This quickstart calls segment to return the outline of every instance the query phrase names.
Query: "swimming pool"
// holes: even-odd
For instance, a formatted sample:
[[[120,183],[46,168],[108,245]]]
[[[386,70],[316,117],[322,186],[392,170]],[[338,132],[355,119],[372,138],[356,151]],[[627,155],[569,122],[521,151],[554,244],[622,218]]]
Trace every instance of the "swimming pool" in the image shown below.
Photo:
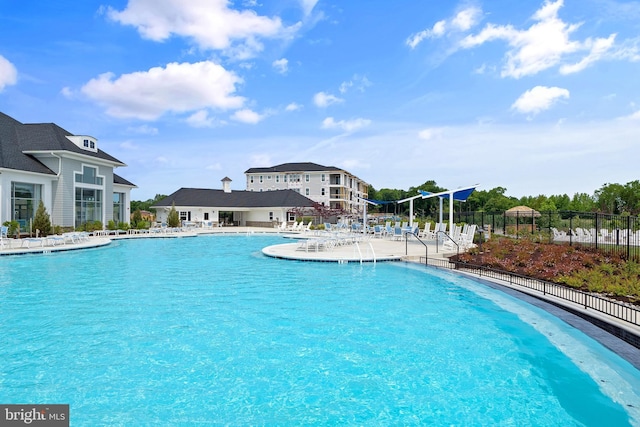
[[[543,311],[475,282],[449,273],[401,263],[356,264],[302,263],[264,257],[259,250],[282,239],[255,235],[121,241],[104,248],[36,256],[0,257],[0,403],[70,403],[71,425],[187,425],[212,424],[249,425],[389,425],[638,425],[639,419],[640,373],[625,361]]]

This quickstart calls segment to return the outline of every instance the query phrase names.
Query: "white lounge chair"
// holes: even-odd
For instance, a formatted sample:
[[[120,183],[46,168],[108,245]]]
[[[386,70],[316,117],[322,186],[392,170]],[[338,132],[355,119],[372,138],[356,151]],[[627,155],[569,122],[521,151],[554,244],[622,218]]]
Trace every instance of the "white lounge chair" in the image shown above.
[[[430,235],[431,227],[431,222],[426,222],[423,228],[420,232],[419,237],[422,238],[426,238]]]

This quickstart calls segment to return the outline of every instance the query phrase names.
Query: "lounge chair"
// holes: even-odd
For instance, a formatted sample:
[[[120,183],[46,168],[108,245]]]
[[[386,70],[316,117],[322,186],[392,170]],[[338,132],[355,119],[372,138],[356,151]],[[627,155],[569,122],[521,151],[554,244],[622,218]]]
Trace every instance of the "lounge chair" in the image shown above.
[[[51,236],[46,236],[45,241],[46,245],[50,245],[54,246],[59,245],[63,245],[66,243],[64,237],[59,235],[49,235]]]
[[[7,247],[11,248],[13,239],[9,239],[8,236],[8,227],[6,226],[0,226],[0,248],[4,248]]]
[[[43,247],[45,242],[45,238],[25,238],[20,240],[22,241],[21,246],[22,247],[30,248],[32,244],[36,245],[37,246]]]
[[[421,238],[426,238],[429,236],[430,236],[431,227],[431,223],[430,222],[426,222],[423,229],[420,231],[419,236]]]

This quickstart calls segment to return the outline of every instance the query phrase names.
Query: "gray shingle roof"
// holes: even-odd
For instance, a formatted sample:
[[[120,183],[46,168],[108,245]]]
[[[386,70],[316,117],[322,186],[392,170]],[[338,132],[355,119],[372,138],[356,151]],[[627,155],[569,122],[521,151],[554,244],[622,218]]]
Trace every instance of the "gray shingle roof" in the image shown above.
[[[114,184],[118,184],[130,186],[134,187],[138,187],[137,186],[124,178],[114,173],[113,176],[113,178]]]
[[[286,163],[271,167],[255,168],[251,168],[246,171],[245,170],[245,174],[250,173],[265,173],[288,172],[320,171],[343,171],[343,169],[332,166],[325,166],[310,162],[302,162],[300,163]]]
[[[125,166],[123,162],[99,149],[96,153],[81,149],[66,137],[74,135],[54,123],[32,124],[23,124],[0,111],[0,168],[12,169],[45,174],[55,175],[55,173],[27,152],[48,151],[66,151],[80,154],[111,162],[117,165]],[[135,185],[114,173],[114,183],[135,186]]]
[[[73,134],[53,123],[31,124],[23,124],[5,114],[0,112],[0,167],[10,169],[22,170],[39,173],[54,174],[51,170],[25,152],[34,151],[68,151],[124,165],[124,163],[101,150],[93,152],[82,149],[69,140],[66,136],[73,136]]]
[[[170,206],[175,203],[176,206],[202,207],[230,207],[247,208],[270,207],[309,207],[313,206],[314,202],[308,198],[292,190],[281,190],[262,192],[240,191],[224,192],[223,190],[188,188],[181,188],[175,192],[155,204],[154,207],[161,207]]]

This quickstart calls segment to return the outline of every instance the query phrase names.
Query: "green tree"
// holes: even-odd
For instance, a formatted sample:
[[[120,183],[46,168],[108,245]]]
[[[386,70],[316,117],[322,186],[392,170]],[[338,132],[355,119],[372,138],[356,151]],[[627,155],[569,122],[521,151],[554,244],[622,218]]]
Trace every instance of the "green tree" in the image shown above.
[[[138,228],[138,224],[139,224],[143,221],[141,211],[140,209],[136,209],[133,214],[132,217],[132,224],[131,224],[133,228]]]
[[[611,184],[607,183],[595,192],[595,203],[598,210],[605,213],[618,214],[622,213],[624,210],[624,202],[623,197],[624,187],[620,184]]]
[[[596,206],[595,201],[593,197],[586,193],[575,193],[573,197],[569,206],[569,210],[573,211],[582,212],[591,212],[596,210]]]
[[[167,197],[166,195],[156,194],[153,199],[149,199],[145,201],[131,201],[130,207],[132,211],[139,210],[144,210],[149,211],[155,213],[155,209],[150,208],[154,205],[159,201]]]
[[[167,217],[167,225],[170,227],[179,227],[180,223],[180,220],[179,215],[175,208],[175,203],[172,203],[172,205]]]
[[[636,215],[640,213],[640,181],[636,180],[630,182],[625,185],[622,194],[622,198],[624,202],[625,211],[626,211],[633,215]]]
[[[566,211],[570,210],[570,206],[571,200],[567,194],[562,194],[564,195],[553,195],[549,197],[549,201],[560,211]]]
[[[33,230],[39,230],[39,234],[42,236],[46,236],[51,234],[51,224],[50,217],[45,208],[43,201],[41,200],[36,211],[35,216],[33,222]]]

